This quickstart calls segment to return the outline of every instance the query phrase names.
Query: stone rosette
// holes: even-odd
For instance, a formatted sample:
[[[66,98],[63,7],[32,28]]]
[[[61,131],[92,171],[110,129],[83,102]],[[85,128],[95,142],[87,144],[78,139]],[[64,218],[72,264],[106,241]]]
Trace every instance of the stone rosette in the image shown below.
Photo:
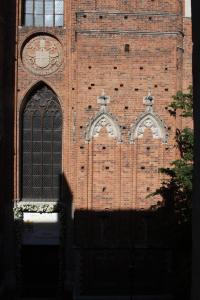
[[[53,73],[57,71],[61,65],[63,61],[63,54],[62,47],[59,41],[51,36],[39,35],[30,40],[26,43],[22,50],[22,60],[23,64],[28,71],[37,75],[48,75]]]

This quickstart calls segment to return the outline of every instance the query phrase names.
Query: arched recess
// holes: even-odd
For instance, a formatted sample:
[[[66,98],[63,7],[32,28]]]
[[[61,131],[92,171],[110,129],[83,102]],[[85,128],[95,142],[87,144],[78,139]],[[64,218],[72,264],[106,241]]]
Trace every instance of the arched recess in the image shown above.
[[[34,86],[25,98],[22,105],[20,120],[21,128],[20,132],[21,150],[21,198],[25,201],[58,201],[60,192],[60,177],[62,166],[62,110],[58,98],[51,88],[42,82],[40,82]]]
[[[87,127],[86,132],[86,141],[91,141],[94,137],[98,137],[102,128],[104,128],[107,130],[108,136],[113,138],[117,140],[119,142],[121,142],[121,133],[120,128],[117,122],[117,121],[111,113],[104,111],[100,111],[95,117],[90,120],[90,122]]]
[[[167,143],[168,134],[166,125],[164,123],[156,113],[152,112],[148,112],[144,113],[137,119],[135,124],[131,126],[130,135],[130,142],[133,143],[137,139],[139,139],[143,137],[146,128],[151,130],[153,139],[161,139],[162,143]]]
[[[167,143],[168,135],[167,128],[165,124],[161,119],[158,114],[155,113],[151,107],[147,106],[147,111],[141,114],[134,124],[131,128],[130,133],[130,141],[133,145],[132,148],[132,152],[134,156],[135,164],[135,170],[133,170],[133,182],[135,201],[135,205],[136,209],[146,209],[148,210],[151,206],[156,204],[160,200],[159,196],[149,197],[147,201],[147,196],[158,189],[161,183],[161,177],[160,179],[159,169],[163,164],[164,159],[163,155],[164,155],[163,151],[164,147],[161,147],[161,143]]]

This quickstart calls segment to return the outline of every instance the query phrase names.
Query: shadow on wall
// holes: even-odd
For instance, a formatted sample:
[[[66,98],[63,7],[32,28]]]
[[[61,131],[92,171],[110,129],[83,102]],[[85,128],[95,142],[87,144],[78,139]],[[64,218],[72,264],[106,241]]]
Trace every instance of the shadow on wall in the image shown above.
[[[151,212],[149,211],[124,211],[96,212],[76,211],[74,220],[75,226],[74,232],[75,234],[75,241],[76,267],[78,271],[76,275],[77,282],[75,286],[79,286],[79,295],[117,295],[164,295],[169,294],[173,295],[175,299],[188,299],[190,291],[190,267],[191,261],[190,257],[191,245],[189,228],[183,228],[179,230],[173,220],[162,211]]]
[[[82,296],[125,296],[144,295],[148,296],[153,295],[171,295],[173,299],[190,299],[191,265],[191,219],[183,222],[181,212],[184,205],[179,204],[177,212],[177,206],[170,191],[165,196],[163,203],[159,204],[148,210],[95,211],[91,210],[75,210],[73,222],[73,254],[74,262],[72,270],[73,276],[75,298]]]
[[[26,223],[26,235],[28,229],[32,238],[32,244],[25,242],[19,247],[21,269],[17,269],[22,277],[17,279],[22,297],[54,297],[54,299],[75,299],[80,297],[105,296],[122,296],[129,297],[135,296],[170,295],[175,299],[188,299],[190,291],[190,266],[191,262],[190,255],[191,246],[190,237],[190,228],[188,224],[178,224],[176,216],[171,199],[166,200],[164,206],[147,211],[98,211],[76,210],[73,215],[73,197],[64,174],[61,179],[62,191],[58,205],[59,221],[56,225],[60,228],[52,241],[52,223],[40,223],[28,228]],[[16,228],[22,225],[19,220]],[[38,229],[40,242],[38,240],[37,231]]]
[[[16,242],[14,251],[16,259],[16,274],[17,290],[16,294],[23,299],[34,297],[39,298],[41,297],[55,299],[62,299],[63,295],[68,298],[71,298],[71,285],[69,288],[69,283],[71,283],[72,257],[72,220],[71,216],[72,210],[72,195],[64,176],[60,175],[60,186],[62,186],[62,192],[60,188],[60,199],[57,203],[49,201],[43,202],[30,202],[26,201],[18,203],[18,208],[15,219],[15,232]]]
[[[1,37],[0,52],[0,66],[1,70],[0,79],[0,127],[0,177],[1,181],[0,196],[0,298],[5,300],[4,293],[5,289],[10,290],[8,294],[13,293],[13,289],[15,285],[14,275],[13,236],[13,202],[12,204],[13,196],[13,165],[12,161],[13,157],[13,134],[14,108],[13,103],[15,88],[14,90],[15,72],[15,51],[16,9],[16,1],[12,0],[1,1],[0,24]]]

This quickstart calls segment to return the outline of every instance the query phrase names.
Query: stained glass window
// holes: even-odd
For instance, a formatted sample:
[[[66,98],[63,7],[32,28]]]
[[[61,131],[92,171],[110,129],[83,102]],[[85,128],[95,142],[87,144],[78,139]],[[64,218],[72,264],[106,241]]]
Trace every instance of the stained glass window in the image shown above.
[[[24,26],[47,27],[58,27],[63,26],[64,14],[64,0],[24,0],[23,15],[23,24]]]
[[[62,115],[60,106],[56,96],[47,86],[43,86],[31,94],[25,106],[22,117],[22,155],[21,159],[22,163],[21,169],[22,181],[22,197],[24,201],[56,201],[59,199],[61,164],[62,142]]]

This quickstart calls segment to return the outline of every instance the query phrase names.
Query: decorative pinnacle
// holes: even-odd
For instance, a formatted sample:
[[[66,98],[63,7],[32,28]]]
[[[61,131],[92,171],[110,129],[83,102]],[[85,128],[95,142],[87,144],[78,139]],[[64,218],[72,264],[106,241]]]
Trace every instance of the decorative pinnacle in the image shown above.
[[[106,95],[104,90],[103,88],[102,93],[101,95],[97,97],[97,103],[101,105],[101,109],[105,109],[106,107],[110,102],[110,97]]]
[[[154,96],[153,98],[152,93],[150,88],[148,88],[148,95],[143,98],[143,102],[146,106],[148,111],[149,110],[153,108],[152,107],[154,103]]]

